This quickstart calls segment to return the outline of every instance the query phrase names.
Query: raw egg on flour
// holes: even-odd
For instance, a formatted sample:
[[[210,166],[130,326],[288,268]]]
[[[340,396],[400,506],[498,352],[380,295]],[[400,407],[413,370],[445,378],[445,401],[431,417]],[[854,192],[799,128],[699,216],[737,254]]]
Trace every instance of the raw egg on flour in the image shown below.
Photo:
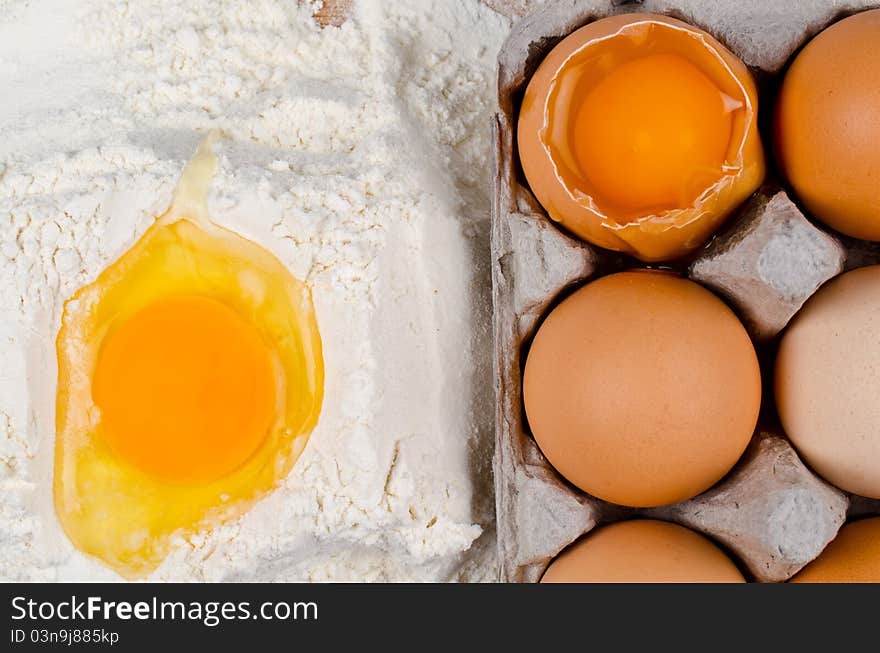
[[[517,131],[520,160],[531,189],[550,217],[578,236],[603,248],[625,252],[647,261],[671,260],[700,247],[727,216],[760,185],[766,169],[757,124],[757,89],[745,65],[707,33],[678,20],[651,14],[632,14],[602,18],[574,32],[553,49],[533,75],[522,102]]]
[[[238,516],[288,474],[317,422],[324,390],[321,343],[309,289],[265,249],[209,221],[205,196],[216,167],[211,137],[204,142],[183,173],[172,204],[130,250],[66,302],[57,341],[58,369],[54,492],[56,513],[75,547],[98,558],[127,578],[147,575],[166,557],[174,537],[183,537]]]

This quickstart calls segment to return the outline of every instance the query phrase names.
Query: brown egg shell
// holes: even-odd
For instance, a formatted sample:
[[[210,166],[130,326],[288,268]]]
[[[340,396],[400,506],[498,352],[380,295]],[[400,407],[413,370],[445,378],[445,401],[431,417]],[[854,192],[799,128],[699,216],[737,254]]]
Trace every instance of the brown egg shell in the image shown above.
[[[546,316],[531,342],[523,374],[523,401],[531,433],[547,458],[566,479],[586,492],[610,502],[634,507],[653,507],[684,501],[710,488],[732,468],[746,448],[757,422],[761,401],[761,373],[754,347],[739,319],[719,298],[698,284],[666,271],[637,269],[600,277],[573,292]]]
[[[774,140],[780,167],[798,199],[817,220],[846,235],[872,241],[880,241],[880,135],[880,56],[880,9],[873,9],[838,21],[811,40],[795,57],[784,77],[775,109]]]

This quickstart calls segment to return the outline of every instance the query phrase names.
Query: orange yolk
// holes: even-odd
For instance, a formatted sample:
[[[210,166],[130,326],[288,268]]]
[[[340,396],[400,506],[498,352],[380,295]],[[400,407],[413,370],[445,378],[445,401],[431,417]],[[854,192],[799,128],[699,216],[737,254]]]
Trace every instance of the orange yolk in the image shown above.
[[[691,206],[697,197],[720,178],[731,137],[732,116],[722,93],[711,79],[683,57],[673,54],[654,54],[619,65],[585,93],[575,114],[570,135],[571,150],[581,173],[594,188],[594,196],[600,204],[609,205],[624,217]]]
[[[253,326],[225,304],[203,296],[189,295],[160,299],[139,310],[108,333],[97,358],[92,388],[94,402],[101,412],[105,438],[112,451],[139,469],[172,484],[206,483],[225,476],[246,462],[261,445],[273,424],[276,399],[276,378],[270,351]]]

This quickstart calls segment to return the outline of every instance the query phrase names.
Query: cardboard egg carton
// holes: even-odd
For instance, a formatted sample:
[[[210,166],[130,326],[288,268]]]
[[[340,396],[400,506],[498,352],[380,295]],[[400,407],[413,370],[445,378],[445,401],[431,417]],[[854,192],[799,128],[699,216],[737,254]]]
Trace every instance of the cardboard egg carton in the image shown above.
[[[567,235],[551,221],[530,192],[519,167],[515,138],[518,104],[533,71],[557,42],[585,23],[615,13],[646,12],[670,15],[710,32],[748,64],[761,88],[761,114],[766,112],[781,70],[799,46],[837,19],[878,3],[763,0],[709,3],[693,1],[600,2],[595,0],[551,0],[515,25],[498,58],[499,111],[494,120],[495,182],[492,212],[492,261],[497,394],[495,472],[500,581],[537,582],[554,556],[597,525],[637,515],[676,522],[703,533],[727,549],[752,581],[777,582],[786,580],[821,553],[848,517],[880,513],[880,502],[846,494],[816,476],[804,464],[781,431],[767,397],[760,424],[747,451],[731,472],[710,490],[686,502],[652,509],[633,509],[609,504],[576,489],[557,473],[541,453],[527,429],[522,399],[522,370],[528,346],[543,317],[572,290],[597,277],[641,265],[628,257],[596,248]],[[833,235],[806,218],[782,187],[773,165],[766,128],[762,134],[769,165],[767,182],[696,256],[669,265],[725,298],[737,312],[753,338],[765,373],[765,395],[769,392],[776,337],[806,300],[827,280],[847,269],[880,262],[880,246]]]

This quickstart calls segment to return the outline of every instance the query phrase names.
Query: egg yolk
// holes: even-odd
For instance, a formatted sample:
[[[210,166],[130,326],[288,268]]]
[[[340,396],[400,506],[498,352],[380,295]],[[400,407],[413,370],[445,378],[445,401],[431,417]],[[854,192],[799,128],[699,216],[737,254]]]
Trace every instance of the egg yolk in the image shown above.
[[[265,439],[272,422],[275,403],[275,380],[270,352],[255,329],[237,313],[217,300],[199,296],[184,296],[161,299],[135,313],[108,334],[98,355],[93,382],[93,398],[103,417],[104,435],[111,450],[142,471],[172,483],[208,483],[233,471],[249,459]]]
[[[617,216],[649,211],[687,208],[709,186],[720,178],[731,136],[732,116],[717,85],[694,65],[677,54],[655,54],[621,64],[574,103],[580,107],[575,114],[569,141],[578,166],[591,183],[598,198],[615,207]]]

